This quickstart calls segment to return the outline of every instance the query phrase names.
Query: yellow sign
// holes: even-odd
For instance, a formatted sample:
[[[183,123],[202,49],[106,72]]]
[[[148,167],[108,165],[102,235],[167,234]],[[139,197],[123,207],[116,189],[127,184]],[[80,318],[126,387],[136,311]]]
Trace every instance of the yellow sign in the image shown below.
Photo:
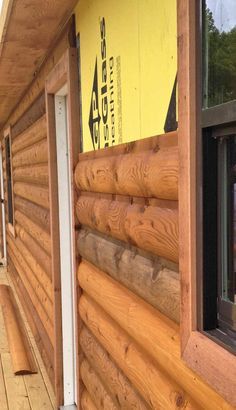
[[[82,143],[83,151],[88,151],[157,135],[176,128],[176,89],[177,55],[176,0],[80,0],[75,10],[80,62]]]

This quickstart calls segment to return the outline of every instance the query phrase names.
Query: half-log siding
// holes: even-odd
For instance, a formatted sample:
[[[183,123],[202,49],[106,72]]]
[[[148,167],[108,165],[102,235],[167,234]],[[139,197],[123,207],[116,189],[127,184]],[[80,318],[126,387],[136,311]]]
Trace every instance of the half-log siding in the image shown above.
[[[53,379],[53,360],[54,330],[53,293],[52,282],[50,273],[51,269],[51,251],[49,221],[50,217],[48,187],[48,169],[47,136],[46,118],[45,113],[29,125],[29,112],[25,111],[24,118],[25,129],[21,132],[16,134],[16,129],[20,129],[16,123],[14,130],[14,138],[12,138],[12,154],[15,228],[15,237],[7,231],[8,260],[12,276],[25,303],[28,313],[33,311],[32,319],[37,330],[37,335],[40,340],[41,348],[44,352],[49,374]],[[37,103],[41,104],[42,96]]]
[[[178,231],[178,149],[177,132],[89,153],[80,154],[78,164],[75,170],[75,180],[79,195],[76,205],[76,214],[80,224],[77,240],[77,249],[82,258],[78,270],[78,282],[82,291],[79,301],[78,311],[82,322],[79,337],[81,352],[80,375],[84,388],[81,398],[82,408],[113,409],[124,408],[155,409],[181,408],[192,409],[216,409],[229,408],[227,403],[186,366],[180,356],[179,316],[180,306],[180,285],[178,269],[179,256],[178,251],[179,238]]]

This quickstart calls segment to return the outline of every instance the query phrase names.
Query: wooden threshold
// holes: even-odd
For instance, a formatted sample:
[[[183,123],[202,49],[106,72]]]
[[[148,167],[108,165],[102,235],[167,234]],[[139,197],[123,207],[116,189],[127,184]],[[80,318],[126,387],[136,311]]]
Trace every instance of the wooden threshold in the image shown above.
[[[16,293],[12,282],[5,267],[0,267],[0,284],[10,285],[13,291],[22,317],[29,337],[38,370],[38,374],[15,376],[12,367],[11,357],[1,307],[0,310],[0,410],[51,410],[55,409],[55,399],[53,390],[41,358],[35,341],[26,319],[18,297]]]

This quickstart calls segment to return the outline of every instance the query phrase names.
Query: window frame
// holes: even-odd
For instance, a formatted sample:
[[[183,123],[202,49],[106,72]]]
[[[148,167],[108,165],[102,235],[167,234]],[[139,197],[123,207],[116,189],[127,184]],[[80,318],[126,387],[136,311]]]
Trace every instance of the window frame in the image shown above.
[[[10,233],[15,237],[15,219],[14,214],[15,216],[14,201],[14,188],[13,173],[12,154],[12,150],[11,129],[11,125],[4,130],[4,140],[5,160],[5,167],[6,165],[5,171],[6,175],[5,173],[6,179],[5,177],[6,185],[6,190],[7,198],[6,196],[7,202],[7,209],[8,221],[7,226]],[[12,222],[14,223],[9,222],[9,194],[10,196],[8,185],[7,161],[6,145],[6,141],[8,137],[9,139],[10,159],[11,180],[11,191],[12,215]]]
[[[178,57],[178,85],[179,153],[180,164],[179,171],[179,257],[181,280],[181,319],[180,323],[181,345],[181,356],[188,366],[201,376],[204,380],[232,405],[236,405],[235,387],[236,373],[236,357],[222,346],[210,339],[206,333],[200,330],[198,318],[201,311],[202,302],[199,291],[202,287],[203,271],[202,242],[203,238],[202,215],[202,156],[201,119],[201,106],[200,79],[198,67],[200,59],[200,9],[198,0],[177,0]]]

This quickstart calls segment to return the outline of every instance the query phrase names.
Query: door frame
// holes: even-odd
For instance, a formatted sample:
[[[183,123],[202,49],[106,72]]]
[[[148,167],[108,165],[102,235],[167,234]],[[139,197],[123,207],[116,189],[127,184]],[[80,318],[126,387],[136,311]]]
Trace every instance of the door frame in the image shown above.
[[[67,88],[67,112],[68,136],[70,173],[72,210],[72,245],[71,243],[74,289],[74,295],[72,295],[74,302],[74,310],[77,314],[77,302],[78,298],[76,273],[77,273],[76,243],[75,228],[76,219],[74,209],[76,197],[73,174],[78,160],[78,154],[80,150],[79,135],[79,105],[78,82],[77,50],[74,48],[69,48],[64,54],[48,76],[45,83],[46,110],[47,116],[48,154],[49,164],[49,183],[50,215],[51,240],[52,254],[52,277],[54,297],[54,363],[56,406],[58,408],[64,404],[63,362],[62,316],[61,287],[60,258],[59,208],[58,197],[57,153],[56,134],[55,101],[55,96],[66,84]],[[78,373],[79,364],[78,345],[78,315],[75,314],[74,322],[75,340],[75,344],[76,348],[75,355],[76,360],[75,383],[79,380]],[[77,403],[80,394],[79,387],[77,387]]]

